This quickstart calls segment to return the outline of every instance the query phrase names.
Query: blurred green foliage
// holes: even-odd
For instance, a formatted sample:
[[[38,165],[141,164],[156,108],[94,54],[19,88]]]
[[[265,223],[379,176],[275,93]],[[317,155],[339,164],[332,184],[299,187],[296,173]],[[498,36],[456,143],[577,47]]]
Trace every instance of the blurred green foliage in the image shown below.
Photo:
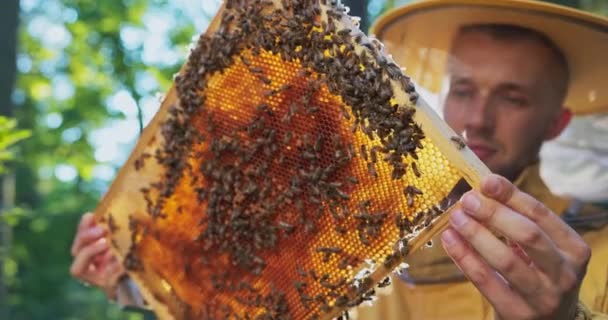
[[[4,164],[9,161],[14,160],[15,156],[14,152],[9,148],[18,142],[29,137],[31,134],[28,130],[18,129],[16,119],[8,118],[0,115],[0,174],[4,173],[6,169]]]
[[[18,75],[13,97],[14,113],[20,124],[18,129],[14,120],[0,118],[0,163],[13,159],[9,168],[15,176],[15,207],[4,213],[3,217],[12,230],[9,252],[1,268],[8,291],[9,319],[141,319],[139,315],[125,312],[108,302],[102,292],[82,285],[69,276],[70,255],[69,250],[77,223],[82,213],[95,207],[120,164],[120,160],[106,160],[98,140],[113,139],[96,133],[98,129],[126,121],[134,114],[139,129],[146,123],[143,106],[156,92],[167,90],[174,74],[184,61],[191,38],[199,32],[194,26],[201,24],[186,13],[184,7],[178,8],[176,3],[192,2],[195,9],[202,1],[136,0],[22,0],[18,41]],[[122,90],[135,101],[138,110],[125,110],[109,106],[109,101]],[[385,10],[408,0],[371,1],[368,7],[370,21]],[[147,42],[166,41],[166,48],[156,53],[156,59],[147,58],[146,43],[140,37],[149,36]],[[581,0],[575,2],[600,13],[607,13],[608,0]],[[21,139],[16,157],[4,150]],[[195,16],[207,21],[213,13],[201,9]],[[133,142],[122,145],[119,153],[126,157]],[[165,26],[166,33],[157,33],[155,26]]]
[[[21,2],[17,60],[18,74],[13,97],[15,115],[19,122],[20,130],[14,131],[15,121],[0,118],[0,161],[10,156],[1,148],[31,132],[31,137],[20,142],[18,161],[9,168],[16,174],[15,195],[15,208],[4,214],[13,230],[8,256],[2,268],[8,291],[9,319],[140,319],[137,315],[124,313],[108,302],[102,292],[82,285],[69,276],[71,259],[69,250],[78,220],[83,212],[94,209],[119,163],[110,161],[103,163],[96,158],[95,140],[103,139],[94,131],[116,121],[124,121],[132,111],[108,107],[108,101],[116,92],[124,90],[137,102],[167,89],[174,74],[184,61],[191,38],[197,34],[194,21],[170,1],[120,0],[97,1],[93,0],[32,0]],[[126,42],[125,30],[168,41],[167,52],[159,52],[160,57],[173,53],[181,58],[170,61],[143,63],[144,45],[136,38]],[[167,25],[167,34],[152,34],[147,30],[159,24]],[[143,125],[142,109],[137,109],[138,126]],[[101,164],[111,174],[97,175]],[[130,145],[125,145],[119,152],[128,154]],[[154,21],[157,12],[165,13]]]

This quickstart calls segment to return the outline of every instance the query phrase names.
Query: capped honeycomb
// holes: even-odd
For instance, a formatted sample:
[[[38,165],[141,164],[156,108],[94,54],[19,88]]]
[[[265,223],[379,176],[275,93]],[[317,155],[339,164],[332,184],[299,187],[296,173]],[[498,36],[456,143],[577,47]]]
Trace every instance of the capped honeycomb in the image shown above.
[[[486,170],[451,130],[421,101],[408,77],[384,52],[381,43],[364,35],[341,3],[315,0],[281,1],[227,1],[206,33],[200,37],[157,115],[144,132],[135,149],[97,209],[97,217],[107,225],[113,246],[158,317],[180,319],[324,319],[340,316],[347,309],[372,299],[374,287],[389,285],[385,277],[401,263],[409,252],[428,240],[445,225],[445,213],[453,205],[455,187],[465,181],[474,187]]]

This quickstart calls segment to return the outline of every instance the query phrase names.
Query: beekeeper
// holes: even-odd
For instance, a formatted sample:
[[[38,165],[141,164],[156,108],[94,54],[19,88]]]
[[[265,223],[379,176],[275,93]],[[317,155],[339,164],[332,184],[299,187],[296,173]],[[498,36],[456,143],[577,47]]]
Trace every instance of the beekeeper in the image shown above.
[[[482,182],[481,192],[469,192],[460,200],[460,208],[452,211],[449,228],[436,239],[442,244],[416,252],[408,260],[410,267],[398,276],[390,292],[380,295],[374,305],[357,309],[357,319],[600,319],[608,310],[608,217],[598,208],[552,194],[539,175],[539,152],[544,142],[556,138],[568,125],[573,115],[583,115],[608,111],[608,20],[579,11],[538,1],[514,0],[431,0],[418,2],[392,10],[377,20],[371,31],[385,44],[385,48],[425,92],[438,93],[436,103],[446,122],[466,139],[466,143],[491,170],[505,178],[491,177]]]

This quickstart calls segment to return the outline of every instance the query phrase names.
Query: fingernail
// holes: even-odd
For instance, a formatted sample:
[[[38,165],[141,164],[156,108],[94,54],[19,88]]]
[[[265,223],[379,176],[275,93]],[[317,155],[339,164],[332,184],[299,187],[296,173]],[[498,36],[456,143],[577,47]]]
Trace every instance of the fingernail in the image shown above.
[[[456,208],[450,217],[450,221],[452,225],[456,227],[460,227],[465,224],[468,220],[469,219],[462,210]]]
[[[94,236],[100,236],[103,232],[104,230],[100,227],[94,227],[91,232],[93,235]]]
[[[473,193],[468,193],[463,196],[463,197],[461,201],[464,209],[470,212],[475,212],[479,209],[481,204],[479,198]]]
[[[499,191],[499,182],[497,178],[495,177],[488,177],[485,182],[484,187],[485,193],[486,191],[488,195],[497,195]]]
[[[107,240],[106,238],[102,238],[98,240],[98,245],[101,246],[102,246],[102,247],[107,245]]]
[[[447,230],[443,232],[441,236],[442,240],[446,245],[450,246],[456,243],[457,241],[456,237],[452,230]]]

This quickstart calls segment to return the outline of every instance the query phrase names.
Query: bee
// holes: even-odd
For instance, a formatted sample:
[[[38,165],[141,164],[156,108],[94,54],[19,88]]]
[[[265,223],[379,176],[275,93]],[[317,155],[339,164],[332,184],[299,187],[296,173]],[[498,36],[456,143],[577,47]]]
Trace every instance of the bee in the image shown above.
[[[366,246],[369,246],[371,243],[367,235],[360,229],[358,233],[358,235],[360,242]]]
[[[257,67],[253,66],[255,67],[251,67],[250,66],[249,71],[255,74],[261,74],[263,73],[263,69],[259,68],[261,67]]]
[[[435,205],[431,208],[432,212],[432,217],[436,217],[442,214],[444,211],[440,206],[436,205]]]
[[[339,265],[338,263],[338,268],[342,270],[344,270],[348,268],[349,264],[349,259],[345,257],[341,259]]]
[[[338,196],[340,198],[343,200],[349,200],[350,198],[350,196],[341,190],[336,188],[335,191],[335,192]]]
[[[408,186],[410,190],[410,193],[418,195],[423,195],[423,192],[419,189],[414,186],[410,185],[411,186]]]
[[[289,84],[284,84],[280,86],[277,90],[279,92],[281,92],[289,90],[293,88],[293,85]]]
[[[307,283],[298,281],[295,281],[293,284],[296,289],[299,293],[302,293],[307,286]]]
[[[345,235],[347,233],[347,229],[345,227],[337,225],[334,229],[337,233],[341,235]]]
[[[390,277],[387,277],[383,279],[378,285],[379,288],[381,288],[389,286],[391,284]]]
[[[321,279],[320,284],[324,287],[331,290],[335,290],[342,286],[346,283],[346,278],[342,278],[338,281],[334,283],[330,283],[327,278],[325,279]]]
[[[260,76],[258,77],[264,84],[269,85],[271,85],[273,81],[268,78],[264,76]]]
[[[350,160],[357,155],[355,155],[355,150],[353,144],[349,143],[347,146],[347,150],[348,160]]]
[[[123,263],[125,268],[126,269],[130,271],[138,271],[143,270],[143,264],[139,258],[135,255],[134,251],[134,247],[132,246],[126,256]]]
[[[351,132],[354,133],[358,130],[356,129],[359,129],[359,122],[356,120],[351,127]]]
[[[362,126],[362,128],[363,132],[367,135],[370,140],[373,140],[374,138],[373,131],[371,127],[372,126]]]
[[[346,29],[339,30],[337,33],[339,35],[343,37],[344,37],[348,36],[351,32],[351,29],[346,28]]]
[[[240,55],[240,58],[244,65],[247,65],[245,66],[249,67],[251,66],[251,62],[245,57],[246,56]]]
[[[307,277],[308,275],[304,269],[300,266],[296,266],[296,272],[302,277]]]
[[[378,176],[377,172],[373,163],[369,162],[368,165],[368,173],[375,178],[379,177]]]
[[[397,255],[398,253],[401,257],[405,257],[409,252],[409,249],[408,240],[405,238],[403,238],[397,241],[395,251]]]
[[[413,207],[414,203],[414,197],[411,193],[407,193],[407,204],[409,208]]]
[[[462,138],[463,137],[457,136],[452,136],[450,139],[456,146],[458,150],[461,150],[465,148],[466,146],[466,144]]]
[[[318,153],[319,152],[321,151],[323,144],[324,141],[322,136],[320,135],[318,135],[315,141],[315,143],[313,147],[314,151]]]
[[[295,228],[294,226],[288,223],[281,221],[278,222],[280,228],[285,231],[286,234],[292,234]]]
[[[319,107],[315,105],[311,105],[307,110],[307,113],[310,114],[314,114],[319,112],[320,110],[320,108]]]
[[[347,296],[343,295],[337,297],[334,304],[338,307],[341,307],[339,308],[346,306],[349,300]]]
[[[301,294],[300,296],[300,300],[305,309],[310,309],[310,305],[309,303],[313,301],[313,298],[305,294]]]
[[[319,279],[314,269],[313,269],[309,270],[309,272],[310,276],[313,280],[318,281]]]
[[[144,167],[144,163],[145,159],[151,157],[151,155],[147,153],[142,153],[140,157],[135,160],[134,165],[135,170],[138,171]]]
[[[312,74],[309,70],[305,69],[301,69],[295,74],[299,77],[310,77]]]
[[[416,104],[417,100],[418,100],[419,96],[417,92],[412,91],[412,92],[409,93],[409,99],[411,103]]]
[[[286,157],[285,154],[281,153],[280,155],[279,153],[279,157],[277,161],[277,162],[279,165],[283,165],[285,162]]]
[[[317,160],[317,155],[309,151],[303,151],[301,155],[302,159],[307,160]]]
[[[110,233],[114,233],[119,230],[119,228],[114,219],[112,214],[110,213],[108,213],[108,226]]]
[[[116,249],[117,250],[119,250],[119,246],[117,242],[114,238],[112,238],[110,239],[112,247]]]
[[[385,268],[390,269],[391,269],[397,260],[397,256],[393,253],[391,254],[389,254],[384,257],[384,261],[383,264]]]
[[[376,163],[377,161],[377,151],[382,148],[378,146],[375,146],[371,148],[370,153],[371,161],[372,163]]]
[[[317,294],[314,298],[314,300],[320,303],[327,303],[327,300],[324,294],[320,293],[321,294]]]
[[[360,148],[360,154],[362,158],[366,161],[368,161],[368,156],[367,149],[366,145],[361,145]]]
[[[330,310],[331,312],[332,307],[326,303],[321,303],[320,310],[325,313],[329,312]]]
[[[316,252],[329,253],[337,254],[342,252],[342,249],[338,247],[318,247],[316,250]]]
[[[419,170],[416,162],[412,162],[411,165],[413,171],[416,177],[420,178],[421,176],[421,174]]]
[[[263,95],[266,97],[271,97],[278,93],[277,90],[273,89],[267,89],[269,90],[264,90]]]
[[[316,229],[316,227],[314,223],[310,220],[306,220],[304,223],[304,232],[307,233],[311,233],[315,231]]]

